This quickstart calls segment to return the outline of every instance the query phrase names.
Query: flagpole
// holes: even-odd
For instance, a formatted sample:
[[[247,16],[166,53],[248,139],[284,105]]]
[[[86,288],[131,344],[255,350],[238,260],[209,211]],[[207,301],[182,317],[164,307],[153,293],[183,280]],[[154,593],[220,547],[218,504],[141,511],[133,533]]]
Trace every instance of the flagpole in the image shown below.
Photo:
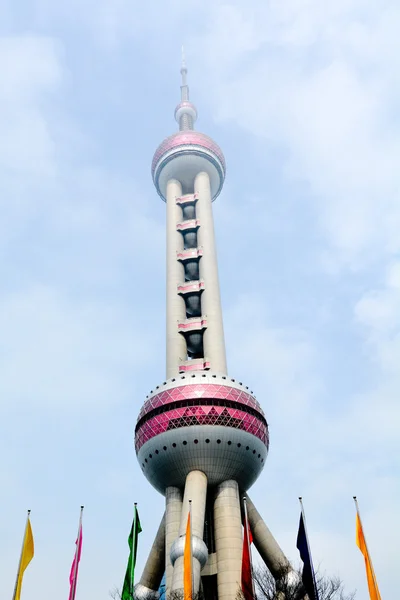
[[[135,501],[134,506],[134,516],[132,542],[132,558],[131,563],[130,584],[131,588],[130,591],[131,599],[133,600],[133,586],[132,584],[134,580],[134,572],[136,557],[136,549],[135,544],[137,537],[136,533],[137,527],[137,504]]]
[[[14,590],[13,596],[13,600],[15,600],[18,584],[20,572],[21,568],[23,551],[25,542],[28,524],[31,511],[32,510],[28,510],[27,513],[27,517],[26,522],[23,539],[21,548],[21,552],[18,567],[17,573]]]
[[[252,560],[250,543],[249,534],[249,526],[247,508],[247,502],[246,497],[243,497],[244,512],[245,518],[246,536],[249,556],[250,562],[250,571],[251,575],[252,593],[254,599],[255,597],[254,582]]]
[[[190,561],[191,583],[191,596],[190,600],[194,600],[193,597],[194,586],[193,575],[193,557],[192,530],[192,500],[189,500],[189,504],[190,528],[189,535],[190,533]]]
[[[310,559],[310,561],[312,572],[313,581],[315,593],[317,593],[317,587],[316,583],[314,567],[309,543],[309,539],[307,529],[305,513],[303,504],[302,497],[299,497],[299,500],[301,508],[301,512],[303,519],[305,534],[308,552]]]
[[[75,556],[74,571],[73,576],[72,593],[71,600],[75,600],[76,588],[76,583],[78,567],[78,563],[79,543],[79,538],[82,526],[82,519],[84,506],[81,506],[80,511],[80,516],[78,530],[76,548],[75,552]]]
[[[372,566],[372,563],[367,543],[363,528],[360,512],[357,497],[353,495],[353,499],[355,504],[356,510],[359,520],[360,523],[363,536],[364,543],[367,551],[368,556],[371,566]],[[378,588],[378,586],[374,569],[372,568],[372,574],[374,581],[375,586]]]

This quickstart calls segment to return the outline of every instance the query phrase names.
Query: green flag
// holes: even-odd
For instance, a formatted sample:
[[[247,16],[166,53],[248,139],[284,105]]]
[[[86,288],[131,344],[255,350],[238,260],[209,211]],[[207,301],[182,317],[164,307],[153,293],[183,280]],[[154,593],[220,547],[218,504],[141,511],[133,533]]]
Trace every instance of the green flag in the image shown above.
[[[135,503],[134,513],[134,517],[128,541],[130,552],[122,593],[121,600],[133,600],[134,578],[134,571],[136,563],[138,539],[138,534],[142,531],[139,517],[136,504]]]

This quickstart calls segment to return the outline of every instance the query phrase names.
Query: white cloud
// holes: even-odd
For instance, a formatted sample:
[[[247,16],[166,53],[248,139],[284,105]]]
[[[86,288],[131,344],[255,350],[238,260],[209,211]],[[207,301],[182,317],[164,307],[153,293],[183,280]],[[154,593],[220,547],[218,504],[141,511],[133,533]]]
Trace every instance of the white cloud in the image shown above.
[[[392,48],[397,47],[397,35],[392,23],[398,16],[398,8],[391,3],[379,14],[374,3],[341,2],[323,10],[317,2],[259,3],[250,11],[245,3],[239,1],[232,5],[214,5],[207,31],[196,40],[197,61],[206,62],[207,75],[212,77],[213,94],[207,96],[219,118],[236,124],[258,137],[285,149],[288,155],[283,166],[287,175],[307,184],[323,229],[339,261],[357,266],[364,266],[380,255],[395,251],[398,247],[397,227],[400,219],[398,199],[399,173],[398,165],[399,145],[399,131],[396,119],[388,120],[382,116],[391,114],[398,99],[398,71],[387,64],[388,38],[392,40]],[[375,52],[367,42],[371,41]]]

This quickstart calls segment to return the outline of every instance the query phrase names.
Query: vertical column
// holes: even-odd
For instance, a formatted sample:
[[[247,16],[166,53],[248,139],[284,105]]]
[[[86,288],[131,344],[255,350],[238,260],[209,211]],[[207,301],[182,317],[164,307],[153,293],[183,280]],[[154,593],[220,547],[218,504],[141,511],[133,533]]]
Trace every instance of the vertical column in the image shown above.
[[[254,541],[255,546],[264,562],[273,576],[277,580],[286,577],[288,573],[292,571],[290,563],[282,551],[277,542],[263,520],[256,508],[247,494],[244,494],[246,501],[248,518]]]
[[[207,173],[201,172],[196,176],[194,184],[194,192],[198,194],[198,200],[196,206],[196,216],[200,222],[200,227],[198,231],[198,246],[203,248],[203,254],[200,260],[200,277],[204,280],[205,286],[201,299],[202,313],[207,319],[207,328],[204,333],[204,356],[209,359],[211,370],[225,374],[227,370],[223,324],[220,294],[218,271],[211,197],[210,181]]]
[[[182,188],[179,181],[173,179],[168,181],[166,194],[167,214],[167,232],[166,263],[167,271],[166,294],[166,373],[167,379],[178,374],[180,361],[186,360],[187,354],[185,338],[178,331],[178,322],[183,321],[186,317],[185,303],[183,298],[177,294],[177,285],[184,281],[184,267],[177,259],[177,251],[183,250],[183,239],[181,234],[177,230],[177,223],[182,219],[182,211],[179,205],[176,204],[176,199],[181,196]]]
[[[185,536],[189,509],[189,500],[192,500],[192,542],[193,558],[192,562],[193,576],[193,588],[194,594],[198,593],[200,584],[200,572],[202,566],[197,555],[197,550],[206,549],[203,540],[204,525],[206,501],[207,487],[207,477],[202,471],[193,471],[188,474],[186,480],[179,533],[180,537]],[[183,588],[183,548],[180,548],[179,556],[175,561],[172,584],[172,591],[176,591]],[[207,558],[207,554],[205,554],[205,559]]]
[[[242,552],[243,543],[239,491],[237,482],[233,480],[222,482],[217,488],[214,506],[214,524],[215,540],[217,559],[217,576],[218,600],[231,600],[237,597],[240,586],[241,574]]]
[[[170,593],[172,584],[173,568],[170,558],[170,553],[172,544],[179,535],[179,531],[182,511],[182,496],[181,492],[178,488],[170,486],[166,488],[166,504],[165,527],[165,544],[166,548],[165,559],[166,585],[166,597],[168,597]]]

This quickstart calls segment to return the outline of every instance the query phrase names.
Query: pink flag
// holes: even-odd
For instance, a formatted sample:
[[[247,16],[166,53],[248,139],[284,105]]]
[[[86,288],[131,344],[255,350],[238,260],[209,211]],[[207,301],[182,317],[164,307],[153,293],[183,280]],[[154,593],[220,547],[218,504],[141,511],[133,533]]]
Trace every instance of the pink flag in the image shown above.
[[[71,568],[69,579],[70,583],[70,589],[69,600],[75,600],[75,596],[77,584],[78,571],[79,563],[81,557],[82,539],[82,506],[77,539],[76,542],[76,549],[73,561]]]

